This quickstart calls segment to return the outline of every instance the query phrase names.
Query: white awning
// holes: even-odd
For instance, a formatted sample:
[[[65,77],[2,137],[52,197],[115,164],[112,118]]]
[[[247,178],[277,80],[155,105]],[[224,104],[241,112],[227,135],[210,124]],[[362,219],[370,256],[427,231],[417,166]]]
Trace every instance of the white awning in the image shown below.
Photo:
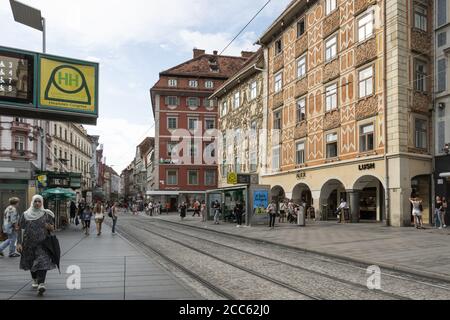
[[[450,172],[446,172],[448,173],[441,173],[440,176],[442,178],[450,178]]]

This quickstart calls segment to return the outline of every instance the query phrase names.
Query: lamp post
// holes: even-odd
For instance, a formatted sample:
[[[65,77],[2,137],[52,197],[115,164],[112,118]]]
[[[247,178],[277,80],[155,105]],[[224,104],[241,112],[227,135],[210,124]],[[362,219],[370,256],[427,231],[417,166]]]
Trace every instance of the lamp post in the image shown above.
[[[43,53],[46,53],[46,22],[45,18],[41,16],[41,11],[29,6],[15,0],[10,0],[10,3],[15,22],[17,22],[32,28],[42,31],[43,35],[42,45],[43,47]],[[39,131],[41,139],[40,144],[40,168],[41,172],[45,170],[45,161],[44,148],[46,133],[46,129],[44,124],[44,120],[40,120],[40,126]]]

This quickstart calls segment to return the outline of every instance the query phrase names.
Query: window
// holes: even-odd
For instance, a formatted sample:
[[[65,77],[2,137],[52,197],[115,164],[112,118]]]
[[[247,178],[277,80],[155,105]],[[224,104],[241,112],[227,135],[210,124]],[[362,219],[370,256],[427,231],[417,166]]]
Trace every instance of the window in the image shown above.
[[[302,78],[306,76],[307,69],[306,64],[306,55],[305,55],[301,57],[297,60],[297,76],[298,78]]]
[[[199,107],[200,103],[199,98],[191,98],[193,97],[187,99],[187,101],[188,107],[192,108],[196,108]]]
[[[282,40],[280,39],[275,42],[275,54],[277,55],[281,53],[282,53],[283,49]]]
[[[326,111],[330,111],[336,109],[337,109],[337,84],[335,84],[328,86],[326,89]]]
[[[415,147],[418,148],[423,149],[427,149],[428,144],[427,141],[428,132],[427,127],[427,121],[422,119],[416,119],[415,122]]]
[[[178,129],[178,118],[176,117],[169,117],[168,120],[168,128],[169,130],[173,130]]]
[[[198,180],[199,172],[196,170],[189,170],[188,173],[188,185],[198,185],[199,183],[199,178]]]
[[[215,129],[215,120],[213,119],[207,119],[206,118],[205,123],[206,130]]]
[[[373,77],[373,67],[371,66],[367,68],[360,71],[359,72],[359,97],[362,98],[372,95],[373,93],[374,87],[373,89],[374,84]]]
[[[24,118],[16,117],[14,120],[15,122],[20,123],[26,123]]]
[[[447,21],[447,1],[449,0],[438,0],[437,9],[437,16],[438,14],[437,21],[438,19],[437,24],[439,26],[444,25]]]
[[[415,79],[416,84],[415,87],[416,91],[425,92],[426,90],[426,86],[427,70],[426,63],[418,60],[416,60],[415,71]]]
[[[216,171],[212,170],[206,170],[205,173],[205,185],[208,186],[214,186],[216,183]]]
[[[338,137],[337,133],[331,133],[333,134],[328,134],[326,137],[326,152],[327,158],[336,158],[338,155],[338,145],[337,140],[338,142]]]
[[[236,92],[234,95],[234,108],[236,109],[240,107],[240,92]]]
[[[301,143],[297,143],[296,148],[296,164],[299,165],[304,164],[305,162],[305,142],[299,142]]]
[[[374,148],[374,125],[372,124],[367,124],[369,125],[364,125],[360,127],[360,152],[365,152],[372,151]]]
[[[74,134],[70,133],[70,143],[73,144],[73,135]]]
[[[305,32],[305,20],[303,17],[299,22],[298,20],[297,27],[297,38],[301,37]]]
[[[250,172],[256,172],[257,170],[258,162],[257,157],[257,153],[256,151],[252,151],[250,154]]]
[[[54,128],[54,134],[56,137],[57,133],[57,126],[55,123]]]
[[[250,84],[250,100],[252,100],[256,99],[257,95],[257,83],[258,82],[254,81]]]
[[[438,34],[438,47],[440,47],[446,45],[447,41],[447,32],[442,32]]]
[[[179,101],[178,97],[173,96],[169,96],[165,98],[166,102],[165,100],[167,106],[177,106],[179,105]]]
[[[213,89],[214,87],[214,82],[212,81],[206,81],[205,83],[205,87],[209,89]]]
[[[283,83],[283,81],[282,72],[281,72],[275,75],[275,93],[278,93],[282,91]]]
[[[359,42],[365,41],[365,40],[369,38],[373,35],[374,23],[373,12],[371,12],[366,14],[358,20],[358,38]]]
[[[194,88],[198,88],[198,81],[196,80],[190,80],[189,83],[189,87]]]
[[[272,150],[272,167],[273,171],[278,171],[280,168],[280,146],[274,146]]]
[[[62,149],[60,149],[59,152],[59,159],[62,159]]]
[[[64,152],[64,160],[68,160],[67,152]]]
[[[440,121],[438,124],[438,134],[437,132],[438,138],[438,153],[439,153],[443,152],[441,151],[444,147],[446,142],[445,138],[446,132],[446,124],[444,121]]]
[[[64,133],[64,140],[67,141],[67,131],[65,128]]]
[[[447,63],[446,59],[440,59],[437,64],[438,70],[437,69],[438,87],[438,92],[441,92],[446,90],[447,74]]]
[[[215,107],[216,100],[212,99],[213,100],[210,100],[206,98],[204,100],[203,98],[204,107],[208,108],[212,108]]]
[[[297,122],[299,123],[306,120],[306,99],[304,98],[297,101]]]
[[[325,0],[326,10],[326,15],[330,14],[330,13],[336,9],[336,0]]]
[[[204,150],[208,157],[215,158],[216,156],[216,145],[215,143],[211,143],[207,145],[206,145]]]
[[[177,143],[173,143],[171,142],[167,144],[167,155],[168,157],[172,157],[177,155],[177,148],[178,144]]]
[[[167,185],[177,185],[178,183],[178,171],[176,170],[167,170],[166,175],[167,173]]]
[[[169,79],[168,82],[169,87],[177,87],[177,80],[175,79]]]
[[[59,137],[62,138],[62,127],[59,127]]]
[[[15,151],[24,151],[25,149],[25,137],[23,136],[15,136],[15,138],[14,147]]]
[[[414,10],[414,22],[415,28],[419,29],[423,31],[427,31],[427,8],[424,6],[416,4]]]
[[[73,156],[74,155],[70,154],[70,167],[73,168]]]
[[[225,102],[223,102],[221,111],[221,115],[222,117],[226,115],[228,111],[228,104],[225,100]]]
[[[335,58],[337,55],[337,34],[326,41],[325,47],[325,58],[326,62],[328,62]]]
[[[274,126],[273,124],[274,130],[281,130],[282,128],[282,114],[281,110],[274,112]]]
[[[197,130],[198,128],[198,122],[199,120],[195,118],[188,118],[188,126],[189,130]]]

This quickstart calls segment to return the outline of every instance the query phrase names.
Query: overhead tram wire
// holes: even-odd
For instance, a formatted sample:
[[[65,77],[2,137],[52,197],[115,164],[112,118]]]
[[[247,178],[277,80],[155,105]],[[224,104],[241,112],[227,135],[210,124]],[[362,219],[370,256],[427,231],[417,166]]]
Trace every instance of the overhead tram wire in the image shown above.
[[[272,0],[268,0],[264,5],[251,19],[239,32],[228,44],[221,52],[220,55],[222,55],[231,45],[246,29],[256,18],[268,5],[271,1]]]

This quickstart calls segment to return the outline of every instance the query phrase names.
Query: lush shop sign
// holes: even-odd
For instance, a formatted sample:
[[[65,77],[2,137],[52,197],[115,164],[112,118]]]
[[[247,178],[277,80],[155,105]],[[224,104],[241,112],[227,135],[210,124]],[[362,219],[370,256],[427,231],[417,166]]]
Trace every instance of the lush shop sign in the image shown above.
[[[374,163],[370,163],[368,164],[363,164],[359,165],[359,171],[363,171],[374,170],[376,169],[376,164]]]
[[[67,121],[85,124],[96,124],[98,116],[98,91],[99,65],[96,63],[42,54],[9,48],[0,47],[0,114],[14,116],[59,121]]]

